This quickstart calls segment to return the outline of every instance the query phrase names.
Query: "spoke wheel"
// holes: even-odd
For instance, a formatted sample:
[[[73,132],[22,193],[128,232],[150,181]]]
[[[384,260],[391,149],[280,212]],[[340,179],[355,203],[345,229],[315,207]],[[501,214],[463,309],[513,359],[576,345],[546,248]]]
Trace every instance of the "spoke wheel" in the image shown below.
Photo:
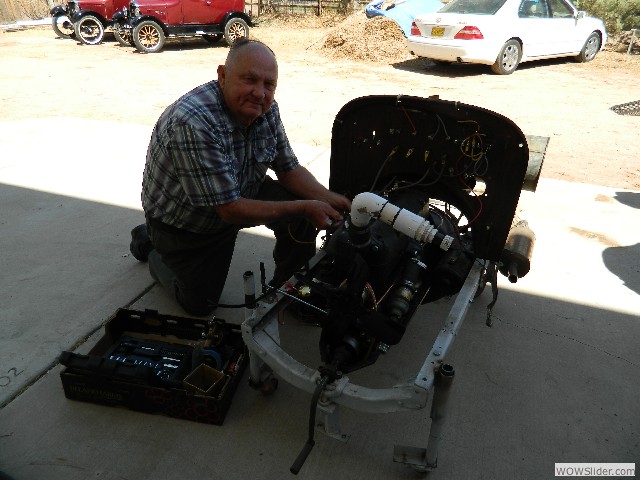
[[[83,43],[89,45],[95,45],[101,43],[104,37],[104,27],[100,19],[92,15],[87,15],[74,24],[76,37]]]
[[[589,37],[585,43],[581,52],[576,58],[577,61],[582,62],[588,62],[594,59],[597,53],[599,52],[601,44],[600,38],[598,34],[594,32]]]
[[[117,23],[114,27],[114,35],[119,44],[126,47],[135,46],[132,36],[131,27],[125,27]]]
[[[66,15],[57,15],[52,18],[52,27],[54,31],[58,37],[63,38],[70,39],[75,37],[74,26]]]
[[[494,73],[502,75],[508,75],[514,72],[517,68],[520,62],[522,55],[521,46],[517,40],[510,40],[504,44],[495,62],[491,68]]]
[[[224,29],[224,36],[227,43],[231,45],[236,41],[241,38],[249,38],[249,28],[247,23],[243,19],[239,18],[233,18],[227,22]]]
[[[159,51],[163,48],[165,41],[165,36],[163,31],[159,24],[151,20],[147,20],[139,23],[133,30],[133,40],[137,49],[141,52],[146,53],[154,53]]]

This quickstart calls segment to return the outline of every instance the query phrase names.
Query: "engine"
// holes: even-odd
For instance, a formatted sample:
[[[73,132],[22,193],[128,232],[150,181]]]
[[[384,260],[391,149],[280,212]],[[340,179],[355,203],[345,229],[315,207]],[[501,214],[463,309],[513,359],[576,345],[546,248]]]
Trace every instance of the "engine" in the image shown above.
[[[527,273],[534,235],[514,216],[522,188],[535,189],[542,162],[532,165],[526,139],[516,125],[504,117],[484,109],[436,99],[380,96],[357,99],[345,105],[336,118],[333,129],[330,188],[353,198],[353,208],[342,226],[325,238],[320,259],[313,267],[297,274],[296,295],[318,314],[316,318],[322,329],[319,345],[322,361],[333,371],[350,372],[372,364],[383,353],[400,342],[410,321],[419,306],[456,293],[461,289],[474,262],[489,262],[513,281]]]

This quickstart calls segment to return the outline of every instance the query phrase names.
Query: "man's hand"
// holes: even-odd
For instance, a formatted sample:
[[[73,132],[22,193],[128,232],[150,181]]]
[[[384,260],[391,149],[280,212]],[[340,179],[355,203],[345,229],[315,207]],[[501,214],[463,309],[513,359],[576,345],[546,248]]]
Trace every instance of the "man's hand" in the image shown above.
[[[343,214],[349,213],[351,210],[351,202],[349,199],[342,195],[332,191],[326,190],[324,197],[320,199],[331,205],[334,209]]]
[[[343,215],[329,204],[323,201],[315,200],[302,200],[299,202],[304,202],[304,214],[308,221],[313,224],[314,227],[319,230],[331,229],[338,226],[343,220]]]
[[[314,218],[318,220],[322,220],[322,215],[317,212],[319,216],[313,215],[307,215],[307,217],[318,229],[325,229],[329,227],[329,220],[335,229],[343,219],[343,215],[350,212],[351,208],[351,201],[344,196],[338,193],[329,190],[319,183],[311,173],[305,167],[299,166],[293,170],[278,174],[278,179],[284,187],[292,193],[304,199],[322,202],[330,206],[333,213],[325,218],[325,223],[316,224]]]

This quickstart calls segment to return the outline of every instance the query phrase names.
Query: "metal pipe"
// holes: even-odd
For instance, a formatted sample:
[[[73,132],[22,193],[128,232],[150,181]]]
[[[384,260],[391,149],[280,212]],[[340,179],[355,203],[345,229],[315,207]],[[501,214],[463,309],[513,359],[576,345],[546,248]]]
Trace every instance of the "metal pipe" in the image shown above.
[[[441,364],[436,377],[431,412],[430,416],[432,420],[426,452],[426,463],[428,468],[437,468],[437,458],[438,450],[441,438],[441,433],[445,422],[447,402],[449,397],[450,387],[454,378],[455,372],[452,366],[447,364]]]
[[[254,275],[252,271],[246,271],[243,275],[243,281],[245,300],[245,321],[248,321],[255,316],[256,308]],[[253,351],[249,349],[249,356],[250,384],[259,385],[262,368],[264,364],[263,360]]]
[[[254,275],[252,271],[246,271],[243,275],[244,284],[245,306],[245,320],[249,319],[254,315],[256,306],[255,284],[254,279]]]

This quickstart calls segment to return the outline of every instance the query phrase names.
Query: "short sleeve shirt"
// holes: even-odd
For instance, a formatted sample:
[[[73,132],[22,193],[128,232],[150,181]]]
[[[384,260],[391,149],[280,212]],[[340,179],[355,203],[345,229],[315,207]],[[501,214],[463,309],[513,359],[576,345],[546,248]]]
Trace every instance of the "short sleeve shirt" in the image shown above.
[[[287,138],[275,100],[269,111],[245,128],[234,121],[225,103],[219,83],[215,80],[196,88],[179,99],[165,110],[155,125],[148,149],[143,177],[142,204],[146,215],[169,225],[197,233],[213,232],[220,226],[222,221],[216,213],[215,206],[232,202],[242,198],[255,198],[270,168],[277,173],[292,170],[299,165]]]

